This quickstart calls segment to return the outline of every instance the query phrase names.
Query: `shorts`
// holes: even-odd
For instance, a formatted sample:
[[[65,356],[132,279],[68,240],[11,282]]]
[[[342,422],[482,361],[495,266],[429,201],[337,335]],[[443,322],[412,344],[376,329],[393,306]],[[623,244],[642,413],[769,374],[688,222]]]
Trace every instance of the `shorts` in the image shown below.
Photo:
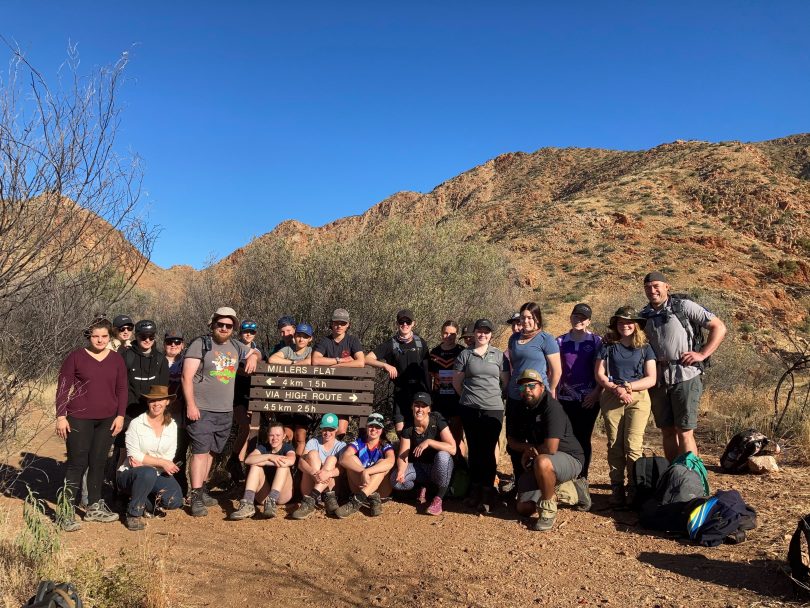
[[[192,453],[197,454],[211,453],[220,454],[224,449],[231,432],[233,421],[233,415],[232,411],[224,412],[215,412],[200,410],[200,419],[195,421],[189,421],[186,428],[191,441]]]
[[[548,454],[544,455],[551,460],[557,480],[555,486],[577,478],[582,470],[582,464],[579,460],[568,454],[563,452],[557,452],[554,454]],[[518,502],[533,502],[538,503],[541,499],[541,494],[533,471],[524,471],[519,478],[517,486],[517,498]]]
[[[656,387],[649,389],[655,423],[658,428],[666,428],[675,427],[685,430],[694,430],[697,426],[697,418],[699,403],[703,391],[702,376],[698,376],[689,380],[672,385]]]

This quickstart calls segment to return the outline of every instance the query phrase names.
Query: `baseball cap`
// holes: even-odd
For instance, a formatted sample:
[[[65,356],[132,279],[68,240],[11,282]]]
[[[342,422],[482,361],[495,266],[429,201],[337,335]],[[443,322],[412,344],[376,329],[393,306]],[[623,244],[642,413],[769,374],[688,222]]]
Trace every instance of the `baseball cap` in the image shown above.
[[[217,319],[226,317],[232,319],[234,325],[238,324],[239,322],[237,315],[234,309],[230,307],[220,307],[212,314],[209,323],[209,325],[213,324]]]
[[[483,318],[477,320],[474,325],[474,330],[484,329],[488,329],[491,331],[495,331],[492,323],[489,319]]]
[[[337,321],[349,323],[350,319],[349,313],[346,309],[338,308],[333,311],[331,318],[332,321]]]
[[[517,384],[521,384],[525,382],[538,382],[544,384],[541,374],[537,370],[531,369],[525,369],[517,379]]]
[[[654,271],[647,274],[644,278],[644,282],[645,284],[653,282],[658,281],[665,283],[668,282],[664,274],[658,271]]]
[[[286,315],[279,318],[277,322],[277,328],[280,329],[286,326],[291,326],[295,327],[296,323],[295,318],[289,315]]]
[[[430,394],[424,391],[420,391],[415,394],[411,402],[420,402],[432,407],[432,400]]]
[[[592,309],[588,304],[584,303],[577,303],[573,309],[571,314],[573,315],[575,314],[583,316],[587,319],[591,319],[592,315]]]
[[[384,418],[383,414],[379,413],[373,413],[369,415],[367,422],[367,426],[377,426],[383,429],[385,425],[384,422]]]
[[[256,331],[258,328],[258,324],[254,321],[246,320],[241,323],[240,331],[244,332],[245,331]]]
[[[295,333],[300,333],[305,334],[311,337],[315,334],[310,324],[304,323],[299,323],[295,328]]]
[[[319,425],[319,429],[331,429],[336,430],[338,427],[338,417],[333,413],[324,414]]]
[[[180,330],[173,329],[172,330],[166,331],[164,335],[164,339],[174,339],[174,338],[183,340],[184,338],[183,334]]]
[[[514,312],[510,317],[510,318],[505,321],[505,324],[510,325],[521,320],[521,316],[519,312]]]
[[[134,325],[133,320],[129,316],[125,315],[119,315],[114,318],[113,322],[113,326],[118,329],[123,326],[128,325]]]
[[[407,309],[402,309],[397,312],[396,317],[397,321],[404,319],[408,319],[413,321],[415,317],[412,310],[405,308]]]

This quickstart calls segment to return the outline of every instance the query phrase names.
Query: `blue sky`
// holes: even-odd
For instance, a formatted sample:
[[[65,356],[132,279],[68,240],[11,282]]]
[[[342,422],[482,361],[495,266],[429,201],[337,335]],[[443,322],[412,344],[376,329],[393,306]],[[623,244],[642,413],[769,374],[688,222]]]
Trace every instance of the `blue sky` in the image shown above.
[[[64,59],[68,41],[77,42],[84,66],[114,62],[123,50],[131,52],[128,80],[120,98],[125,108],[119,148],[138,152],[145,164],[144,201],[150,219],[162,228],[152,259],[162,267],[183,263],[201,267],[207,259],[222,257],[288,218],[316,226],[361,212],[400,189],[427,192],[446,179],[502,153],[551,146],[572,146],[639,149],[678,139],[755,141],[810,131],[810,2],[583,2],[573,3],[507,2],[310,2],[297,7],[278,2],[160,2],[116,3],[7,0],[3,2],[0,34],[17,42],[41,71],[52,76]]]

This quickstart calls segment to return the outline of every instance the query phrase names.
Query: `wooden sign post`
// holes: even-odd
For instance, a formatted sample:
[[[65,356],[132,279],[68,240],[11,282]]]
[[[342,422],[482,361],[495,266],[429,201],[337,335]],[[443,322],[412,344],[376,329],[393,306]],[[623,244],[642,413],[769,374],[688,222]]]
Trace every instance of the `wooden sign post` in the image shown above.
[[[361,417],[360,425],[364,427],[374,401],[374,384],[375,370],[369,367],[359,368],[271,364],[260,362],[251,378],[249,409],[252,413],[251,426],[251,436],[258,432],[261,411],[288,414],[320,414],[331,413]]]

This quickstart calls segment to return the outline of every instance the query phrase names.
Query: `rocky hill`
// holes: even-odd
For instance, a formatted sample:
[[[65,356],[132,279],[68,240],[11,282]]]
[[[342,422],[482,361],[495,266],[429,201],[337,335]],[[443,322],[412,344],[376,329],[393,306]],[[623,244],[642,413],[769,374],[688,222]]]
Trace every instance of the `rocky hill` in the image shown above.
[[[474,234],[501,245],[508,253],[523,284],[550,307],[581,299],[615,302],[617,294],[627,293],[629,302],[641,299],[639,280],[648,269],[663,269],[678,290],[702,289],[716,292],[731,303],[737,317],[761,325],[806,325],[810,295],[810,227],[810,133],[760,143],[680,141],[634,152],[571,148],[544,148],[532,153],[506,153],[445,182],[429,193],[399,192],[377,204],[361,215],[346,217],[318,228],[288,220],[257,240],[280,238],[303,250],[323,240],[350,238],[376,230],[394,218],[419,224],[461,220]],[[144,285],[166,283],[161,272],[172,272],[174,282],[192,271],[183,268],[166,271],[149,267]],[[224,267],[240,264],[241,249],[219,262]]]

